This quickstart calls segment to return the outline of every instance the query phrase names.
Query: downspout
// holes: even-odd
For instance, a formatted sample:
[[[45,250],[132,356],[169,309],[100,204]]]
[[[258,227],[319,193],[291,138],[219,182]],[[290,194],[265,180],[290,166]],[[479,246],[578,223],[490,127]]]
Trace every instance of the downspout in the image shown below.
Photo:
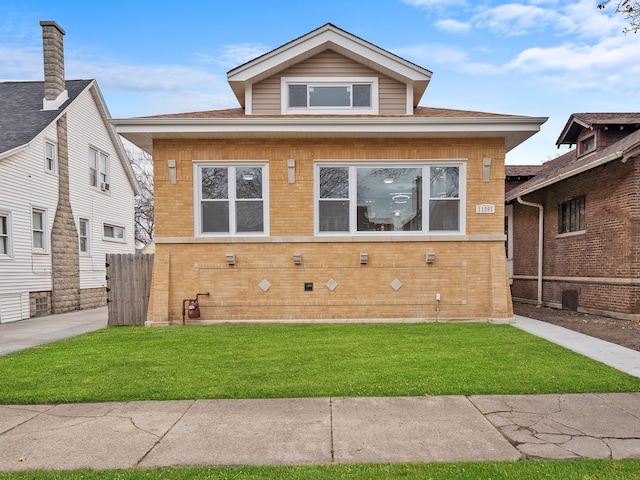
[[[542,291],[543,283],[543,232],[544,234],[543,221],[544,209],[543,205],[525,201],[519,196],[516,199],[519,203],[526,206],[535,207],[539,209],[539,218],[538,222],[539,226],[538,231],[538,256],[537,289],[537,305],[538,307],[542,306],[543,289]]]

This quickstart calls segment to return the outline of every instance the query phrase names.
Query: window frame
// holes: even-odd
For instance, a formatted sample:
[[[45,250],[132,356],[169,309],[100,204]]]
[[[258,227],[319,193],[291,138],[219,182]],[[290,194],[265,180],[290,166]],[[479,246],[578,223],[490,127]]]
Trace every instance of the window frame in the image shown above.
[[[443,159],[397,160],[364,160],[356,162],[352,160],[317,160],[314,164],[314,232],[316,236],[357,236],[378,235],[421,236],[427,235],[434,236],[466,235],[466,182],[466,159]],[[421,168],[422,174],[421,210],[422,214],[421,222],[423,227],[419,230],[358,230],[358,186],[357,171],[362,168],[402,169],[406,168],[410,169]],[[346,198],[334,199],[349,202],[349,211],[348,230],[342,231],[320,231],[320,204],[321,200],[320,169],[324,167],[337,168],[344,167],[348,168],[348,193]],[[430,175],[432,167],[458,167],[458,195],[456,199],[458,203],[458,230],[429,230],[430,214],[430,202],[435,199],[431,197]]]
[[[596,148],[596,132],[591,133],[591,134],[584,137],[578,140],[578,156],[585,155],[594,152]],[[588,145],[591,148],[587,148]]]
[[[194,185],[193,189],[194,199],[194,237],[262,237],[269,236],[269,165],[267,161],[248,160],[244,161],[221,161],[199,160],[193,162],[193,173]],[[203,232],[202,203],[202,172],[203,168],[220,168],[227,169],[227,200],[229,204],[229,219],[228,232]],[[238,199],[236,189],[236,178],[237,170],[243,168],[262,168],[262,196],[261,200],[263,217],[263,228],[261,232],[244,231],[238,232],[237,219],[236,215],[238,202],[249,201],[258,199]]]
[[[89,146],[89,186],[105,193],[110,193],[110,186],[111,182],[110,177],[110,155],[97,147]],[[106,184],[106,188],[102,188],[102,184]],[[95,168],[93,163],[94,159],[96,163]],[[104,157],[104,163],[101,161]]]
[[[121,226],[110,223],[104,222],[102,232],[104,242],[107,241],[121,243],[127,243],[126,236],[126,228]],[[107,235],[106,231],[107,227],[113,229],[113,236]],[[121,238],[116,235],[116,231],[122,231],[122,236]]]
[[[558,235],[574,235],[584,233],[586,232],[586,195],[581,195],[572,198],[560,203],[558,206]],[[576,213],[575,219],[571,218],[572,212],[572,207]]]
[[[58,173],[58,154],[57,143],[53,141],[45,139],[44,144],[44,166],[45,172],[49,173],[54,175]],[[48,151],[48,147],[52,147],[51,148],[52,155],[50,157]]]
[[[40,254],[44,254],[48,253],[47,229],[48,229],[47,209],[36,207],[31,207],[31,231],[32,249],[32,253]],[[42,226],[38,229],[35,228],[34,216],[36,213],[41,215],[41,220]],[[36,233],[41,235],[41,247],[36,247]]]
[[[281,114],[337,114],[356,115],[379,114],[379,81],[378,77],[281,77]],[[289,94],[289,85],[305,85],[308,87],[318,86],[319,87],[327,86],[343,87],[350,86],[351,90],[350,98],[351,106],[347,107],[333,106],[309,106],[309,92],[307,87],[307,107],[290,107]],[[366,107],[353,106],[353,85],[370,85],[370,106]]]
[[[90,220],[86,218],[80,217],[78,219],[78,233],[79,251],[81,255],[90,255],[91,251],[91,228]],[[82,248],[82,240],[85,239],[86,247],[85,251]],[[82,235],[82,225],[85,224],[85,236]]]
[[[12,246],[12,233],[11,216],[11,212],[2,210],[0,210],[0,242],[4,242],[4,253],[0,251],[0,259],[7,259],[13,257]],[[1,228],[3,219],[4,221],[5,231],[3,232]]]

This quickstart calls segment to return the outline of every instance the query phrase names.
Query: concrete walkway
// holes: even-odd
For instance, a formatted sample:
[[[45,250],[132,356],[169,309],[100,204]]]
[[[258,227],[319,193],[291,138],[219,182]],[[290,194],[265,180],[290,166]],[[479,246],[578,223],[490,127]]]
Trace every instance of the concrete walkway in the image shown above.
[[[304,464],[430,462],[485,460],[612,458],[640,458],[640,392],[598,394],[509,395],[237,400],[153,401],[47,405],[0,405],[0,471],[91,469],[215,465],[281,465]],[[515,326],[638,376],[640,369],[640,353],[536,320],[518,317]],[[0,325],[0,351],[6,351],[8,338],[18,339],[23,349],[29,346],[29,329],[35,328],[33,345],[47,342],[38,332],[46,327],[52,340],[106,326],[106,308]],[[85,322],[88,313],[94,320]]]

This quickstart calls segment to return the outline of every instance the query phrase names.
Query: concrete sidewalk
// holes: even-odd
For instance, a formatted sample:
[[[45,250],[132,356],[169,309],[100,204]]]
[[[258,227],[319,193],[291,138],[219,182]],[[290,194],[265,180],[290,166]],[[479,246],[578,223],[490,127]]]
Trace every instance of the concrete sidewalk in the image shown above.
[[[213,400],[16,406],[0,406],[0,467],[1,471],[92,469],[122,469],[139,467],[269,465],[424,462],[497,461],[523,459],[640,458],[640,393],[609,394],[494,396],[470,396],[278,399],[272,400]]]

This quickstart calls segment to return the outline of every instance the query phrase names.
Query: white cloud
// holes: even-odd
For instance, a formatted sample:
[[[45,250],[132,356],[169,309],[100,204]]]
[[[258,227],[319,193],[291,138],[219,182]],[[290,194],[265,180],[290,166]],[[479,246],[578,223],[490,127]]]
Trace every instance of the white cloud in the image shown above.
[[[0,75],[3,79],[36,80],[42,79],[44,75],[42,60],[42,53],[41,48],[13,48],[0,45],[0,65],[2,65],[2,71]]]
[[[234,68],[247,62],[271,50],[272,49],[262,44],[243,43],[243,44],[228,45],[223,47],[219,54],[215,55],[207,54],[198,54],[194,56],[199,62],[204,63],[218,65],[227,68]]]
[[[481,11],[481,12],[473,17],[473,22],[477,27],[485,28],[497,34],[505,36],[518,36],[523,35],[540,30],[548,24],[557,22],[558,18],[558,14],[555,10],[551,10],[532,5],[527,5],[512,3]]]
[[[434,44],[422,44],[394,49],[394,53],[402,57],[410,58],[417,63],[423,65],[429,65],[430,63],[443,64],[460,64],[468,61],[468,53],[464,50],[446,45]]]
[[[435,22],[435,26],[440,30],[450,33],[465,33],[471,31],[471,24],[451,19],[446,19]]]

